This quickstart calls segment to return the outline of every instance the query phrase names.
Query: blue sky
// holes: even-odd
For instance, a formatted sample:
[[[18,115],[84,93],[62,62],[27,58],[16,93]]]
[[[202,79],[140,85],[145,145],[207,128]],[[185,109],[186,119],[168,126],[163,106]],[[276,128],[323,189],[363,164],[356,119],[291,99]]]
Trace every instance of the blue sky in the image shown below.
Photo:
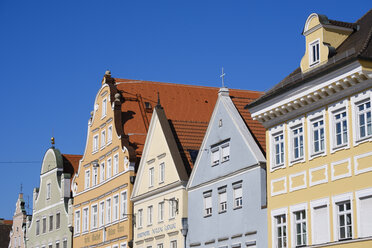
[[[338,1],[223,1],[174,1],[110,1],[81,0],[77,1],[26,1],[0,0],[0,67],[2,91],[0,101],[2,138],[0,144],[1,191],[4,199],[0,205],[0,218],[12,219],[21,182],[26,200],[28,195],[32,206],[32,189],[39,186],[41,161],[45,152],[50,146],[50,136],[56,137],[56,147],[66,154],[82,154],[85,146],[87,123],[96,93],[106,69],[110,69],[114,77],[210,86],[221,86],[220,71],[223,66],[227,75],[225,79],[227,87],[266,91],[297,67],[304,52],[304,39],[301,32],[307,17],[314,12],[325,14],[331,19],[354,22],[372,7],[370,0]]]

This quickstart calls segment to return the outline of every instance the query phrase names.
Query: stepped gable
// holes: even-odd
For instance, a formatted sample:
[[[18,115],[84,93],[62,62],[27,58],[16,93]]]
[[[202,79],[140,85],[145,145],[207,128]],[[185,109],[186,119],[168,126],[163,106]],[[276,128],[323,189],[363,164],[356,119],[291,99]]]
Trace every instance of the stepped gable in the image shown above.
[[[158,100],[158,91],[161,104],[175,136],[177,144],[184,162],[186,162],[192,167],[198,151],[202,142],[218,96],[219,88],[158,82],[135,80],[115,78],[116,85],[118,90],[122,95],[124,99],[122,106],[122,116],[124,133],[129,136],[129,142],[135,149],[138,158],[141,157],[149,124],[152,116],[153,109],[156,105]],[[247,124],[259,142],[262,148],[265,148],[265,131],[263,126],[257,121],[253,121],[248,110],[244,108],[248,103],[261,96],[262,92],[243,90],[238,90],[230,89],[230,94],[231,98]]]
[[[372,60],[372,8],[366,14],[353,24],[333,20],[329,20],[332,24],[343,27],[350,27],[354,28],[354,32],[350,34],[342,44],[336,48],[336,54],[327,60],[329,61],[323,65],[321,65],[306,73],[302,73],[300,67],[295,70],[291,73],[279,83],[266,92],[263,96],[253,102],[249,107],[255,106],[288,90],[299,86],[315,78],[322,76],[331,72],[346,64],[358,59],[368,60]]]

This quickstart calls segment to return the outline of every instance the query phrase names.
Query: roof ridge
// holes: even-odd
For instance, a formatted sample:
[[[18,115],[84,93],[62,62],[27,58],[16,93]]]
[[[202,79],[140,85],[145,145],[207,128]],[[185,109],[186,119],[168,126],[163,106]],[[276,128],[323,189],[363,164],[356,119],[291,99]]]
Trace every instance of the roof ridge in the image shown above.
[[[361,49],[358,53],[358,55],[360,55],[367,49],[368,45],[371,40],[372,36],[372,26],[370,26],[369,32],[365,41],[362,47],[361,48]],[[367,12],[368,14],[368,12],[372,11],[372,8],[371,10]]]
[[[366,16],[371,12],[372,12],[372,8],[368,11],[361,17],[355,22],[355,24],[360,22],[360,20],[364,18]]]
[[[193,123],[197,123],[208,124],[208,122],[196,121],[182,120],[178,120],[168,119],[171,120],[173,122],[180,122]]]
[[[74,156],[79,157],[77,156],[82,156],[84,155],[74,154],[61,154],[64,156]]]

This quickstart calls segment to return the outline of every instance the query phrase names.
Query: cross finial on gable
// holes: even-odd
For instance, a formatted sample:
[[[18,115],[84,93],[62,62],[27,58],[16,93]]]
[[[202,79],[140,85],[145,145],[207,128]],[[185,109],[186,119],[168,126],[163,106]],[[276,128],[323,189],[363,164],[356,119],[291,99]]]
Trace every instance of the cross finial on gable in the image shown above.
[[[226,74],[224,73],[224,69],[222,66],[222,72],[220,76],[220,77],[222,80],[222,88],[226,87],[224,85],[224,78]]]

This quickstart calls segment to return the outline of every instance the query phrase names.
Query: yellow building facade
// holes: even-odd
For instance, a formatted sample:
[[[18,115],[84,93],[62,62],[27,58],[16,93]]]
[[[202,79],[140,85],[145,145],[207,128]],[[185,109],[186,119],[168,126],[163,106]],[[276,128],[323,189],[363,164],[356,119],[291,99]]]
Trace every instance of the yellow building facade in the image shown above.
[[[306,39],[306,50],[301,62],[301,66],[257,101],[249,105],[253,118],[258,120],[266,127],[268,210],[268,233],[269,247],[372,247],[372,123],[371,119],[372,89],[372,47],[369,34],[372,28],[372,12],[370,11],[355,23],[348,23],[331,20],[324,16],[316,14],[310,15],[305,24],[303,33]]]
[[[132,239],[132,209],[129,199],[132,189],[131,177],[134,176],[134,162],[131,162],[131,147],[124,142],[125,136],[122,129],[121,112],[121,95],[116,88],[114,80],[110,77],[110,72],[106,72],[102,85],[96,96],[94,104],[94,109],[89,120],[86,145],[84,155],[80,162],[78,173],[74,175],[72,186],[74,198],[73,207],[73,247],[95,247],[126,248]]]

